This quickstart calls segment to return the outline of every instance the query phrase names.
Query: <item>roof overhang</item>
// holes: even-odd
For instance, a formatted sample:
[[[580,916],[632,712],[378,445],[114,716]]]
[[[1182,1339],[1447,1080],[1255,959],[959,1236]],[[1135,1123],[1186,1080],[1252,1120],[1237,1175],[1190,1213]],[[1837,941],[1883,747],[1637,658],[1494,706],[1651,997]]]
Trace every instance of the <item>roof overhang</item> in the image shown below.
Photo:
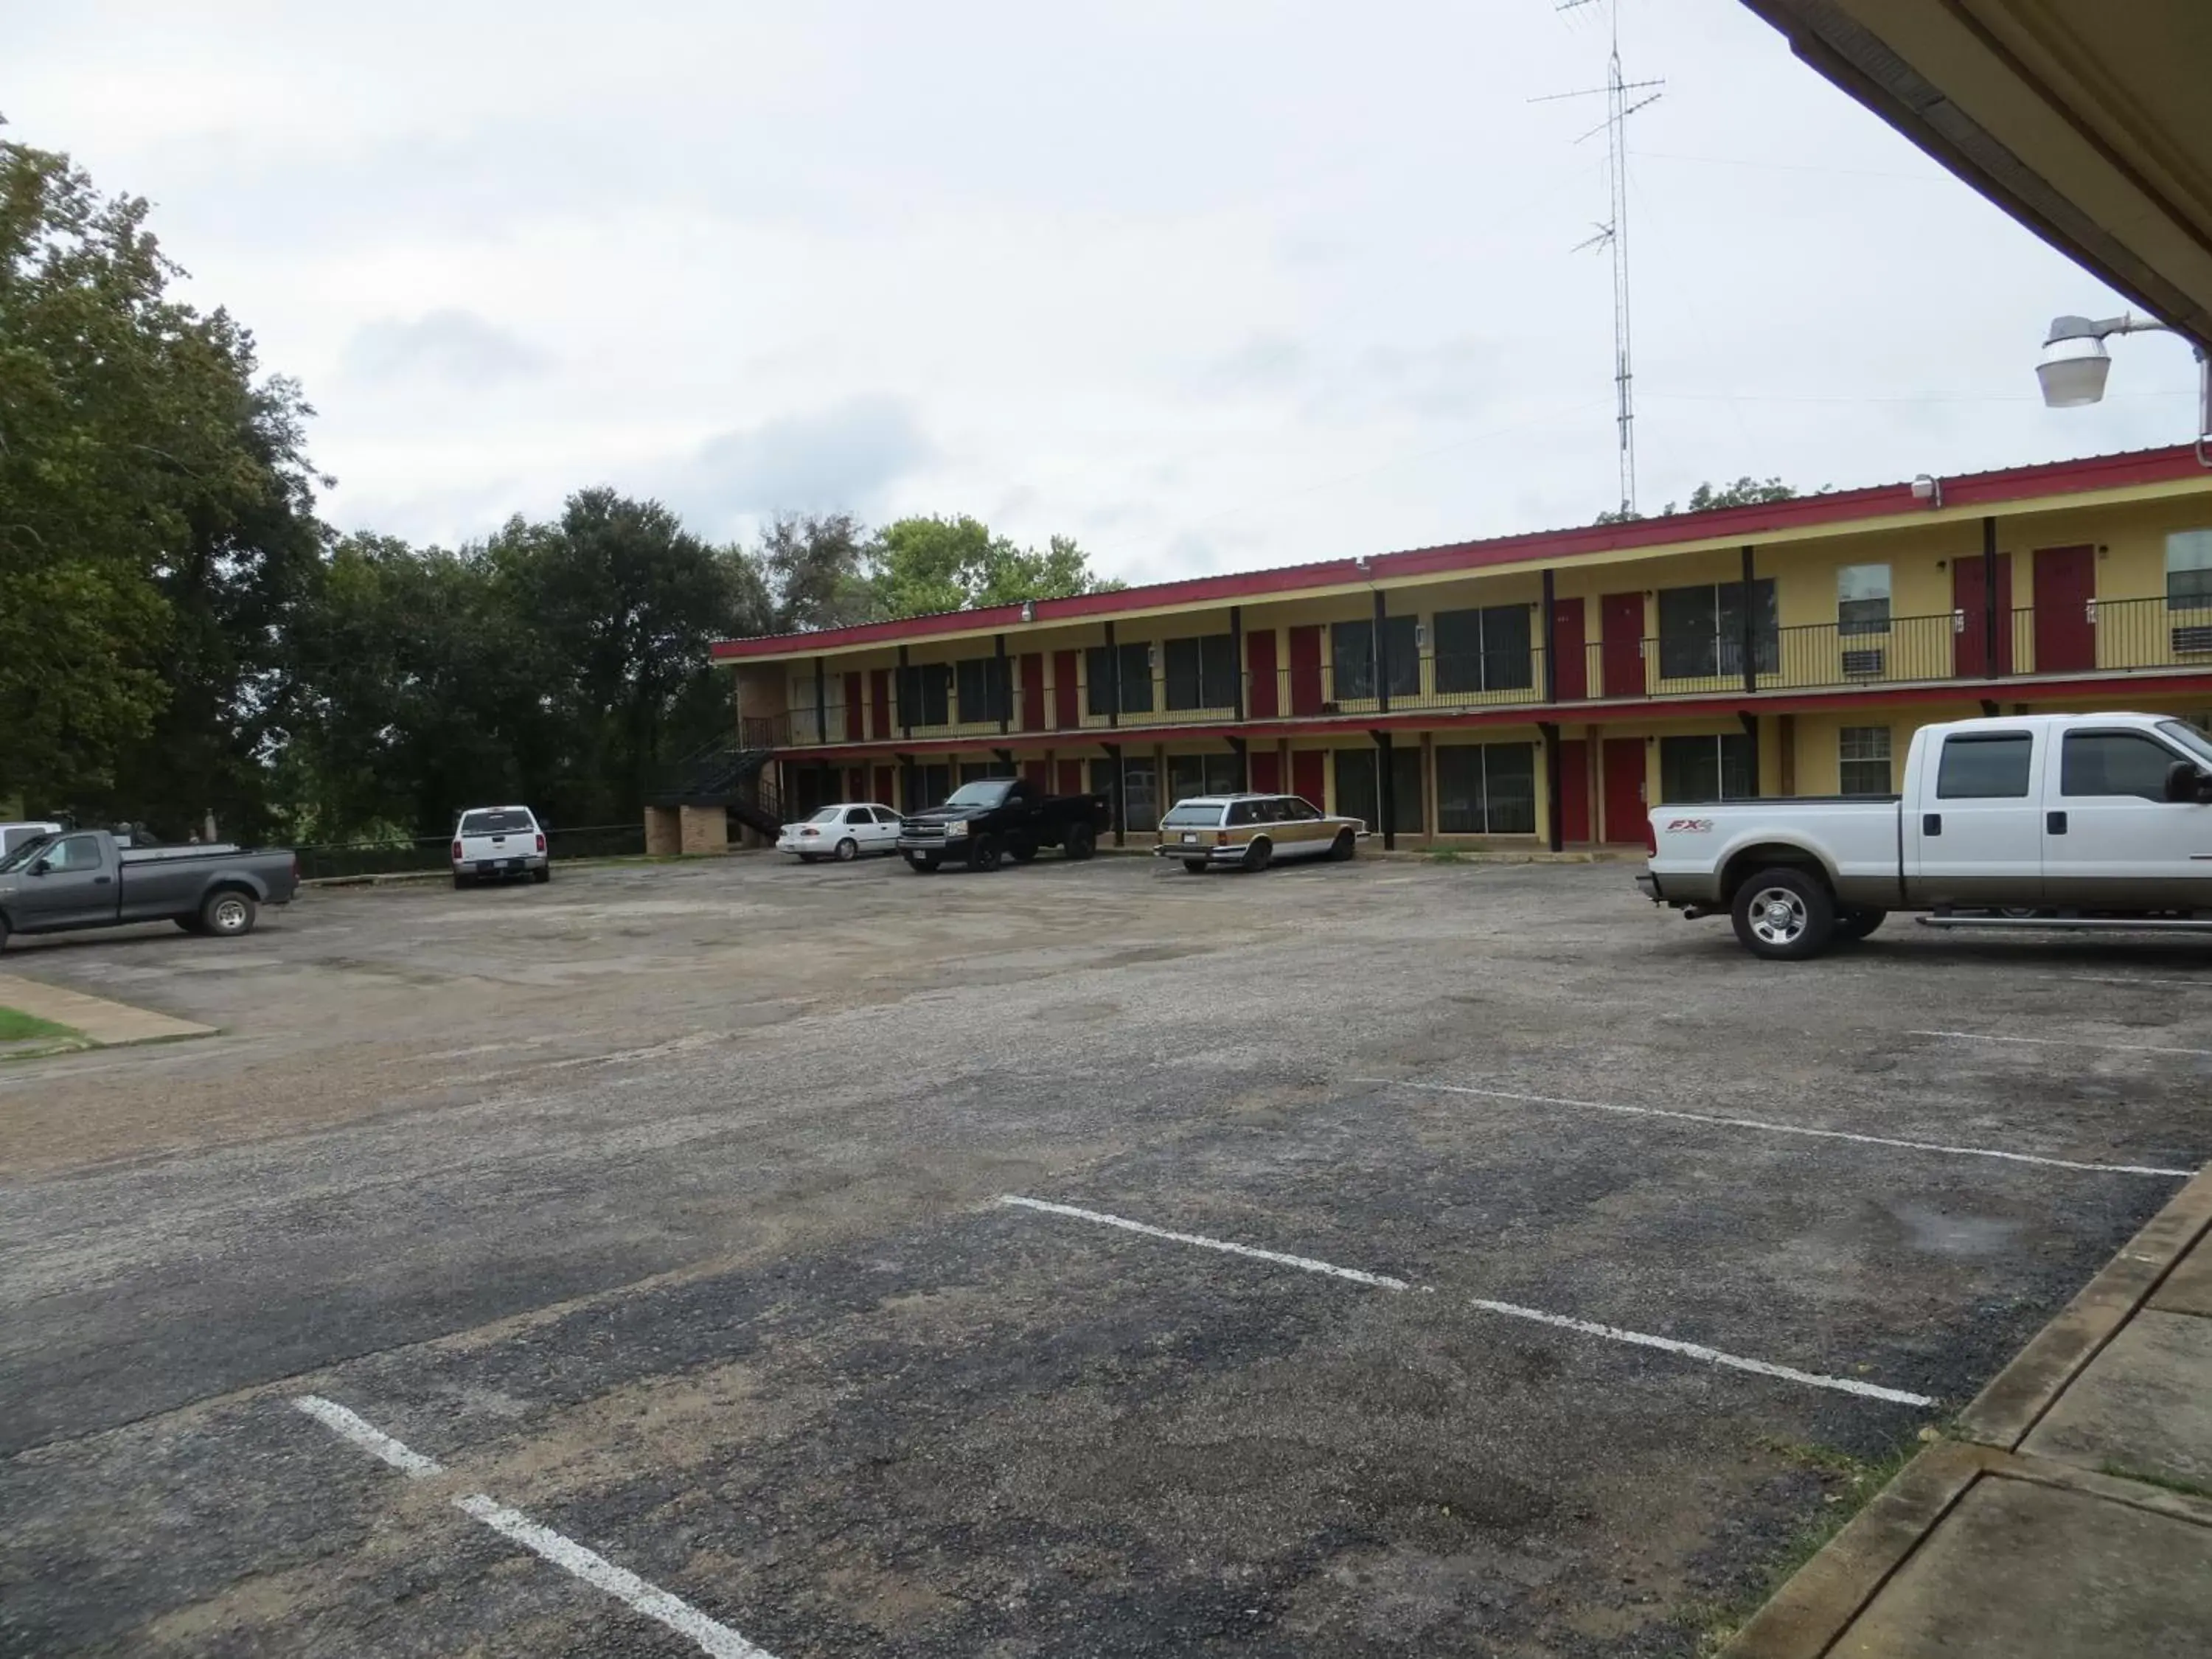
[[[2199,0],[1743,0],[1787,37],[1796,54],[2014,217],[2198,344],[2212,349],[2212,3]]]

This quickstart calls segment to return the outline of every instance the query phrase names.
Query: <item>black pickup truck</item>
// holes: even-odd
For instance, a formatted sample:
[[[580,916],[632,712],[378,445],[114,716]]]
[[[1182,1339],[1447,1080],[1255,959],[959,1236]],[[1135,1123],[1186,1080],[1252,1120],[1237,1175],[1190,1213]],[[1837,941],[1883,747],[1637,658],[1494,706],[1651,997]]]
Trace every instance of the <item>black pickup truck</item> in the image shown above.
[[[0,947],[12,933],[34,933],[173,920],[187,931],[226,937],[251,932],[261,906],[289,903],[299,886],[296,857],[289,850],[250,850],[226,844],[125,848],[106,830],[70,830],[29,841],[0,860]]]
[[[1027,864],[1042,847],[1060,847],[1070,860],[1092,857],[1099,834],[1111,825],[1110,808],[1103,794],[1048,796],[1024,780],[1002,778],[974,781],[961,786],[942,805],[902,818],[896,847],[915,872],[933,873],[947,860],[959,860],[977,872],[997,870],[1004,858]]]

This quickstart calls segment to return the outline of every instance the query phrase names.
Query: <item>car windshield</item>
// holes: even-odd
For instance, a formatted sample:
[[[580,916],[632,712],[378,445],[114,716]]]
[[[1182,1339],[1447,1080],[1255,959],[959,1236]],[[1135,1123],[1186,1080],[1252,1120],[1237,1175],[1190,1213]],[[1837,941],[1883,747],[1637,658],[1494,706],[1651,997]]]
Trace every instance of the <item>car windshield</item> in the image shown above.
[[[532,826],[527,812],[510,811],[481,811],[466,814],[461,822],[459,833],[464,836],[495,835],[530,830]]]
[[[1217,802],[1191,803],[1179,803],[1170,811],[1162,820],[1163,827],[1215,827],[1221,822],[1222,805]]]
[[[2179,743],[2193,755],[2201,765],[2212,770],[2212,739],[2191,724],[2179,720],[2161,722],[2159,728],[2160,732]]]
[[[1001,779],[975,781],[963,785],[950,796],[945,804],[948,806],[971,807],[991,807],[1001,805],[1013,781]]]
[[[802,822],[811,823],[825,823],[837,822],[842,814],[842,809],[835,806],[827,806],[818,810]]]
[[[18,845],[0,860],[0,872],[18,870],[25,866],[56,838],[52,833],[38,836]]]

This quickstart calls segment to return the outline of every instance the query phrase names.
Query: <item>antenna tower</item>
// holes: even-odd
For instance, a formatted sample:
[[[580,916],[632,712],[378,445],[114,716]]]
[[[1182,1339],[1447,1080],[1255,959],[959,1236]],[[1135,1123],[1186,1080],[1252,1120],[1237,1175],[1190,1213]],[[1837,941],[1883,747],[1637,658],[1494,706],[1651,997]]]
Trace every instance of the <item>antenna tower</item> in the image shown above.
[[[1619,40],[1617,0],[1559,0],[1554,9],[1565,14],[1601,3],[1607,5],[1610,43],[1607,85],[1530,100],[1540,102],[1602,94],[1607,100],[1606,120],[1577,137],[1577,144],[1603,132],[1607,137],[1608,220],[1595,224],[1595,233],[1573,250],[1609,248],[1612,256],[1620,512],[1624,517],[1634,514],[1636,486],[1626,137],[1626,118],[1658,100],[1664,80],[1627,81],[1623,75]]]

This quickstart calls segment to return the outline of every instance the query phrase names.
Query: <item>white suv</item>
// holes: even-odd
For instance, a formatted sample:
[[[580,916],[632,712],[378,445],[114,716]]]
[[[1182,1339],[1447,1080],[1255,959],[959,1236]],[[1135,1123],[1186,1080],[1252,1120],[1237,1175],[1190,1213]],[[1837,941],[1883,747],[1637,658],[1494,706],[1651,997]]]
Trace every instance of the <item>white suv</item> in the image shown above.
[[[460,817],[451,847],[453,885],[457,888],[485,880],[495,880],[526,873],[532,881],[542,884],[550,879],[546,836],[529,807],[520,805],[470,809]]]

